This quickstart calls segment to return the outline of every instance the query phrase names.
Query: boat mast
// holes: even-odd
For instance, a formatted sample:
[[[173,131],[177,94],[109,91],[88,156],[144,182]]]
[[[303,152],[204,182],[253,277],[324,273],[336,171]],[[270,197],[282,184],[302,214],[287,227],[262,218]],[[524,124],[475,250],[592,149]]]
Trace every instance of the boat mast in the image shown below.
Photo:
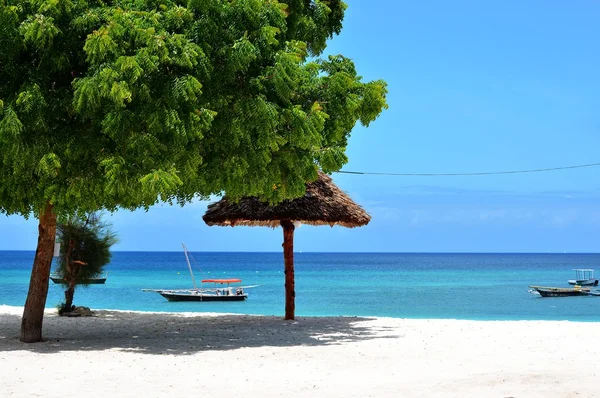
[[[197,291],[197,288],[194,276],[189,259],[187,251],[187,249],[184,243],[182,243],[182,245],[188,266],[192,281],[195,290],[196,289]]]

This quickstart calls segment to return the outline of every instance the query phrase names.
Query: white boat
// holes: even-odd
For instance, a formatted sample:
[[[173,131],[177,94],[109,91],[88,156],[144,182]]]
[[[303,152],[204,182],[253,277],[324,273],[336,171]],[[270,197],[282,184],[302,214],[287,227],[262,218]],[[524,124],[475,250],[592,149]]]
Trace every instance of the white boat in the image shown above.
[[[233,284],[242,283],[241,279],[206,279],[201,281],[201,283],[213,283],[216,287],[208,288],[199,288],[197,287],[186,247],[182,244],[194,288],[192,289],[141,289],[144,291],[150,291],[158,293],[164,297],[169,301],[243,301],[247,299],[248,295],[243,289],[259,286],[230,286]]]
[[[598,279],[595,278],[594,273],[594,269],[574,269],[576,276],[574,280],[568,280],[568,283],[572,285],[587,286],[594,286],[598,285]]]
[[[244,287],[233,287],[228,284],[235,283],[241,283],[241,279],[210,279],[201,281],[204,283],[208,282],[221,285],[220,287],[204,289],[200,289],[160,290],[154,290],[169,301],[243,301],[247,299],[248,295],[244,291]]]

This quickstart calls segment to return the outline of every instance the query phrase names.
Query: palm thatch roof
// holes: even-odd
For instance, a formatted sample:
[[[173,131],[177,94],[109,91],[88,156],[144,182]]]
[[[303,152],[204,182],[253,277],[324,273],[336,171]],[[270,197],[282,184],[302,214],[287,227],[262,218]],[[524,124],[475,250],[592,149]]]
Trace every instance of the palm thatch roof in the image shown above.
[[[330,177],[320,171],[318,180],[307,184],[305,196],[291,200],[286,200],[276,205],[271,205],[253,197],[246,197],[235,203],[230,202],[226,197],[215,203],[209,205],[203,219],[209,226],[217,225],[226,226],[260,226],[279,227],[282,220],[299,221],[306,224],[315,225],[339,225],[352,228],[368,224],[371,218],[366,211],[335,185]]]

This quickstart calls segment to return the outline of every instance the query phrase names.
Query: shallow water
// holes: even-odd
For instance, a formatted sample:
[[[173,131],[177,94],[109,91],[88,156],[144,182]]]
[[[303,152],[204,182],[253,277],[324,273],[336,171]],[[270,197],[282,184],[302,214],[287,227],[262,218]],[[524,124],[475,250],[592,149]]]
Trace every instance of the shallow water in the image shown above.
[[[600,254],[429,254],[357,253],[295,253],[296,294],[296,316],[346,315],[415,318],[445,318],[487,320],[553,320],[600,321],[600,297],[541,298],[526,291],[529,284],[568,287],[566,280],[574,278],[573,268],[593,268],[600,263]],[[106,284],[81,287],[76,290],[74,304],[95,308],[171,312],[187,311],[279,315],[284,313],[284,288],[283,257],[281,253],[192,253],[192,264],[197,282],[204,278],[241,278],[244,285],[261,285],[248,291],[250,297],[246,302],[186,303],[169,302],[155,292],[142,292],[142,288],[191,288],[192,284],[183,252],[115,252],[111,262],[106,268],[109,274]],[[23,306],[26,297],[34,252],[16,251],[0,251],[0,304]],[[51,283],[46,307],[53,307],[63,301],[62,286]]]

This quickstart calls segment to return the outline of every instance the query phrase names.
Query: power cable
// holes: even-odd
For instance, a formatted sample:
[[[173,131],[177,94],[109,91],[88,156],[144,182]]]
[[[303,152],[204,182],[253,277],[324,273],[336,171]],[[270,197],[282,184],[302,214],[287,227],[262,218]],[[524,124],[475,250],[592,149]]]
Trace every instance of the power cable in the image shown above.
[[[487,172],[452,173],[396,173],[374,172],[350,171],[342,170],[335,172],[338,173],[345,174],[368,175],[395,176],[428,176],[426,177],[435,176],[470,176],[495,175],[529,173],[544,172],[580,168],[595,167],[600,166],[600,163],[592,163],[590,164],[576,165],[560,167],[533,169],[517,170],[509,171]]]

